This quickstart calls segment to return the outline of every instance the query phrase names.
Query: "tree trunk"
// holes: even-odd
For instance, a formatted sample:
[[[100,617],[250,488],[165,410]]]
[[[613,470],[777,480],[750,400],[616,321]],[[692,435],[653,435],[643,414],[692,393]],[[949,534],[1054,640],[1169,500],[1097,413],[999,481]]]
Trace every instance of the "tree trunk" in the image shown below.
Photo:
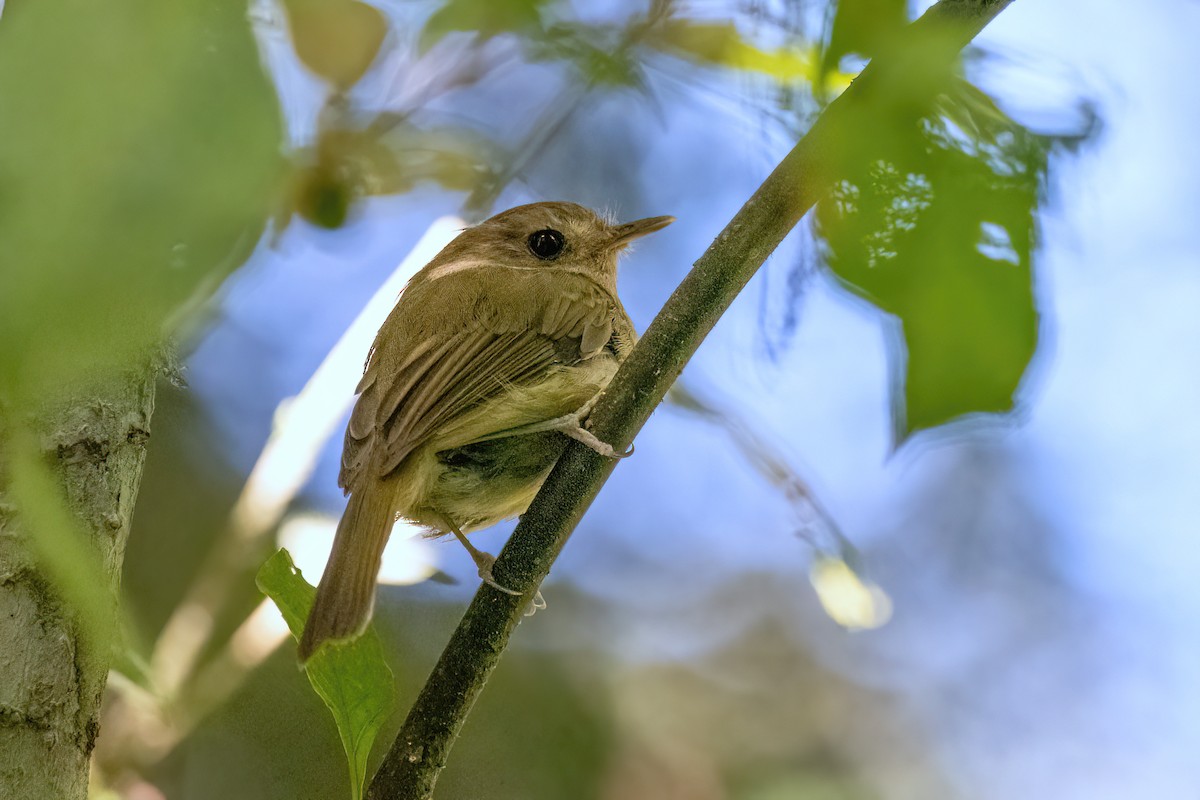
[[[0,636],[0,798],[45,798],[49,800],[86,800],[90,758],[98,734],[100,705],[107,677],[116,608],[122,561],[142,472],[156,387],[151,369],[42,407],[37,414],[0,416]],[[98,591],[99,607],[83,609],[67,601],[78,587],[50,576],[63,576],[47,546],[58,552],[62,535],[85,536],[99,560],[83,561]],[[40,474],[53,477],[53,497],[30,503],[29,491],[18,490],[18,439],[36,446],[43,468]],[[65,531],[49,531],[54,521],[70,521]]]

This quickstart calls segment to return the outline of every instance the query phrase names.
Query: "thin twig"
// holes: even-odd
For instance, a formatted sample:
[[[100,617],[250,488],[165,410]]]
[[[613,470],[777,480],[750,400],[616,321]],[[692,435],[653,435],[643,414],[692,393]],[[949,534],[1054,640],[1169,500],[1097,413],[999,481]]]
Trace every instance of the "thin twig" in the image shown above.
[[[842,173],[844,159],[852,156],[845,144],[894,112],[928,102],[929,78],[950,68],[956,53],[1012,0],[941,0],[907,30],[892,51],[873,60],[848,90],[830,105],[695,264],[624,363],[590,417],[594,433],[619,450],[626,449],[717,320],[774,249]],[[484,585],[475,596],[421,692],[368,790],[368,800],[428,800],[466,717],[500,657],[523,612],[563,545],[616,464],[572,441],[493,567],[497,582],[523,592],[516,598]]]

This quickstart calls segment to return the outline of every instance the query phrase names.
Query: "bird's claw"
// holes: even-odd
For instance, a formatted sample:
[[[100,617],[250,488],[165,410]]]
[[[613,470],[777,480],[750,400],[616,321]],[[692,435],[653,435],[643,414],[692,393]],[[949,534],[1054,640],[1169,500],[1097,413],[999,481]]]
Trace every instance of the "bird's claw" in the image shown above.
[[[510,589],[498,583],[494,578],[492,574],[492,567],[497,559],[489,553],[478,551],[473,554],[478,568],[477,573],[483,582],[501,592],[515,596],[520,596],[521,592]]]
[[[562,428],[563,433],[587,446],[599,455],[616,460],[627,458],[635,452],[632,444],[627,452],[619,453],[609,444],[601,440],[588,429],[577,424],[572,427],[566,427]]]

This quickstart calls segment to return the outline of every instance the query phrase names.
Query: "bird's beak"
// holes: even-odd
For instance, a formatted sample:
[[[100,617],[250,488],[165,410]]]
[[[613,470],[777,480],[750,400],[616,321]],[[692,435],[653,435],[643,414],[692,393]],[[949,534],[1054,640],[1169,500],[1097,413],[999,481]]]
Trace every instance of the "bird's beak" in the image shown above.
[[[610,239],[609,248],[614,249],[622,248],[634,240],[662,229],[676,220],[674,216],[659,216],[634,221],[614,226],[610,230]]]

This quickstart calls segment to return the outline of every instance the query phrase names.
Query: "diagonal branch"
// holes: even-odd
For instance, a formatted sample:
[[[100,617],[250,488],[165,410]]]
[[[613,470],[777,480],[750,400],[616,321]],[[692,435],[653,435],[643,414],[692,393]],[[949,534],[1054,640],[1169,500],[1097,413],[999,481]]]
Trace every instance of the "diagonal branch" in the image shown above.
[[[875,58],[842,96],[835,100],[722,231],[668,301],[624,363],[590,417],[594,433],[620,450],[626,448],[663,398],[705,336],[774,249],[842,173],[841,165],[854,154],[848,143],[879,127],[880,120],[927,105],[936,77],[951,69],[957,54],[1012,0],[941,0],[899,36],[894,49]],[[572,441],[497,560],[493,571],[498,582],[523,592],[521,598],[505,595],[484,584],[476,595],[413,706],[368,791],[369,800],[425,800],[429,798],[459,730],[505,647],[525,608],[570,535],[616,464]]]

